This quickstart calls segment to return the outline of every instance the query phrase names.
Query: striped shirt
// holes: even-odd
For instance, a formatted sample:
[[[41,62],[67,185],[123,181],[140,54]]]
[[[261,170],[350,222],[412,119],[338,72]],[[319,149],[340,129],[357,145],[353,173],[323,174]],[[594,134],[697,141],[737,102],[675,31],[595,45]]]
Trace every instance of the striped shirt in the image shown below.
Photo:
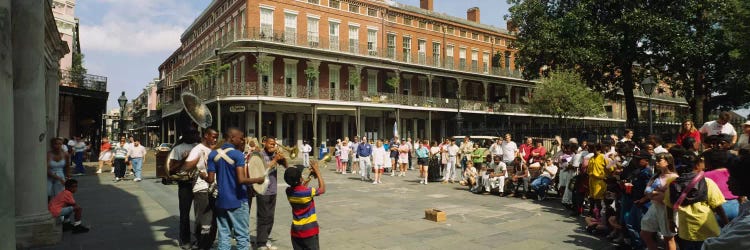
[[[319,230],[313,197],[317,195],[317,190],[314,188],[310,188],[300,185],[295,187],[288,187],[286,193],[290,204],[292,208],[293,218],[291,229],[291,236],[295,238],[308,238],[318,234]]]

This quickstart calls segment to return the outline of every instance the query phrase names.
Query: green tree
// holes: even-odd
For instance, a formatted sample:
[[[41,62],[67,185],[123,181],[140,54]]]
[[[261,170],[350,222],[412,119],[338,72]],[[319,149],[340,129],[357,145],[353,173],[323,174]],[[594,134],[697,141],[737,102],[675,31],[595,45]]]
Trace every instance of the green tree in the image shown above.
[[[83,65],[84,59],[84,55],[79,53],[72,53],[72,63],[70,68],[68,72],[71,82],[77,86],[81,86],[85,80],[85,76],[87,73],[87,69]]]
[[[601,116],[604,112],[604,98],[601,93],[593,91],[585,84],[580,75],[572,71],[566,71],[558,70],[551,72],[536,85],[530,103],[530,111],[534,113],[550,115],[557,117],[561,125],[570,118],[589,116]]]
[[[634,93],[639,78],[634,72],[634,63],[649,61],[650,54],[646,47],[642,46],[648,37],[648,28],[663,22],[652,16],[652,12],[666,4],[658,1],[633,1],[621,0],[609,1],[587,0],[547,0],[539,1],[507,0],[511,4],[510,13],[507,17],[514,27],[518,27],[517,39],[513,44],[519,51],[515,61],[521,68],[525,68],[524,77],[528,79],[540,78],[539,69],[555,70],[562,69],[574,69],[588,86],[597,91],[604,92],[607,97],[615,97],[621,89],[625,99],[628,126],[633,127],[638,123],[638,116]]]

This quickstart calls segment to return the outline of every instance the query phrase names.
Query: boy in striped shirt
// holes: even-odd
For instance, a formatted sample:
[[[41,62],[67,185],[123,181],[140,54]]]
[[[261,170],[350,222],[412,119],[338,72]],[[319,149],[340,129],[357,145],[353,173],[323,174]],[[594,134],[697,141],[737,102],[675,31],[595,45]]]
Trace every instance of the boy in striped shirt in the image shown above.
[[[315,250],[320,249],[318,236],[319,230],[315,208],[314,196],[322,195],[325,191],[325,185],[317,163],[313,161],[311,165],[312,174],[317,177],[319,188],[308,188],[307,183],[302,176],[302,171],[304,167],[301,165],[296,165],[285,170],[284,179],[290,187],[286,188],[286,194],[289,202],[292,208],[293,218],[291,229],[291,240],[294,249],[306,249]]]

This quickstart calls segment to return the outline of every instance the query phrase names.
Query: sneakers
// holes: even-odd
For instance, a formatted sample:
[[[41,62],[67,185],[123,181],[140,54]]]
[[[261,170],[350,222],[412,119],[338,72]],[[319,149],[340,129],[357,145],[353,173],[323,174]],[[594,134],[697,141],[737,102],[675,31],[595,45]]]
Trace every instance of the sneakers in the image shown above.
[[[86,233],[90,231],[90,229],[82,225],[76,225],[78,226],[73,226],[72,231],[73,234]]]
[[[377,181],[373,181],[372,184],[378,184],[378,182]]]
[[[115,177],[114,182],[119,182],[121,179],[119,177]]]
[[[102,173],[102,170],[100,169],[99,168],[96,172],[96,174],[98,174]]]
[[[424,181],[423,184],[426,185],[429,183],[426,181]]]
[[[274,246],[269,242],[267,242],[265,246],[262,246],[257,249],[261,250],[277,250],[278,248]]]
[[[132,180],[135,182],[139,182],[143,180],[140,178],[136,178]]]

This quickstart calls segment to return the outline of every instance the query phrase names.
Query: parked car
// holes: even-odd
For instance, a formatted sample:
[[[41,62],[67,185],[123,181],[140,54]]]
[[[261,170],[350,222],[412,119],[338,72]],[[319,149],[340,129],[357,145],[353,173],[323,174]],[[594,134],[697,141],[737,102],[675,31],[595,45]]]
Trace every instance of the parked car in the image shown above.
[[[168,143],[163,143],[161,144],[154,149],[157,151],[167,151],[167,152],[171,151],[172,144]]]

